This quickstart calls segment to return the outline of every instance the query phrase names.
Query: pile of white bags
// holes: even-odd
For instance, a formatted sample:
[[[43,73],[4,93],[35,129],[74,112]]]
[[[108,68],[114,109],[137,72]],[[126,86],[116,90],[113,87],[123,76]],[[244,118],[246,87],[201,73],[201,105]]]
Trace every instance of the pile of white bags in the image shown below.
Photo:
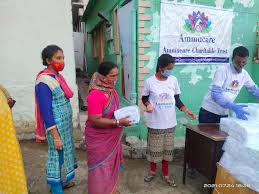
[[[221,119],[221,129],[229,134],[223,147],[224,153],[219,163],[226,169],[238,180],[243,184],[258,192],[259,192],[259,104],[246,104],[249,106],[245,110],[250,113],[248,121],[241,120],[233,117],[231,118],[225,118]]]

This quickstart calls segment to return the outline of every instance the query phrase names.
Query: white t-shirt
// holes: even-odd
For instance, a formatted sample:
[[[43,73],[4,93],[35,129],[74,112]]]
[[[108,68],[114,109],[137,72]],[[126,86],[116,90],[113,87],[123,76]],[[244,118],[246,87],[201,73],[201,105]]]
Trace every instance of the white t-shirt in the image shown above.
[[[177,125],[175,107],[175,100],[174,95],[180,94],[180,89],[178,83],[177,78],[173,76],[169,76],[166,81],[161,81],[157,79],[155,75],[145,80],[144,87],[143,96],[148,96],[149,94],[149,101],[152,105],[153,107],[153,111],[154,112],[150,113],[145,112],[146,123],[149,128],[158,129],[165,129],[174,127]]]
[[[221,67],[215,72],[214,77],[207,94],[204,98],[202,105],[202,107],[206,110],[215,114],[222,115],[227,115],[228,113],[228,109],[226,109],[219,105],[212,99],[211,94],[212,85],[220,86],[222,89],[222,93],[225,99],[229,100],[229,101],[233,102],[236,98],[243,86],[248,87],[254,86],[255,84],[245,69],[244,70],[243,68],[241,73],[237,73],[232,64],[228,64]]]

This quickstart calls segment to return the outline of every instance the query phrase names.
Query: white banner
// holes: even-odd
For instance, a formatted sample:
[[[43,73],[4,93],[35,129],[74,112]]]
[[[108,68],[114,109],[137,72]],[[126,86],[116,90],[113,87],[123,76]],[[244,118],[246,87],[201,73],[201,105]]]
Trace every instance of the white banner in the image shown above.
[[[232,26],[233,12],[228,10],[219,10],[219,9],[202,6],[191,5],[168,2],[161,2],[160,35],[160,55],[166,53],[176,57],[176,61],[178,64],[195,63],[228,63],[230,54]]]

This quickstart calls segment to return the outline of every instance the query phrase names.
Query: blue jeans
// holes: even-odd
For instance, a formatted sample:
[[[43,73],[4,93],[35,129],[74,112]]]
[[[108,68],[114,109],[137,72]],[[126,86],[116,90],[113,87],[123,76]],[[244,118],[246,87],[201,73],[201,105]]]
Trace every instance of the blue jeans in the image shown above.
[[[200,108],[199,115],[199,123],[220,123],[220,119],[226,117],[228,117],[228,115],[218,115],[208,111],[202,108]]]

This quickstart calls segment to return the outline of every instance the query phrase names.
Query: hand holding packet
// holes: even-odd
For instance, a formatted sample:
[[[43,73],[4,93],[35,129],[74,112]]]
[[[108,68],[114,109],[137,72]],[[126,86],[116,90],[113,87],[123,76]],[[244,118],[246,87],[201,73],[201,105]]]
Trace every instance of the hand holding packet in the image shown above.
[[[132,106],[130,106],[124,107],[115,111],[114,113],[115,119],[121,119],[126,117],[129,116],[129,119],[133,125],[134,124],[139,123],[140,119],[140,112],[138,106],[134,105]]]

